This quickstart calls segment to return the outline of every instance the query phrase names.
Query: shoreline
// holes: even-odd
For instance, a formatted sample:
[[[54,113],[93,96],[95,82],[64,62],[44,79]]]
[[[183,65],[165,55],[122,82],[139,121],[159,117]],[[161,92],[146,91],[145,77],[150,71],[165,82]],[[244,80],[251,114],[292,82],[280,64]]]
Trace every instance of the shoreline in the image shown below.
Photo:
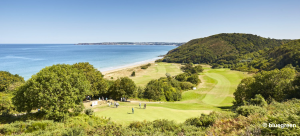
[[[126,69],[138,67],[149,63],[155,63],[156,60],[163,58],[164,57],[157,57],[155,58],[143,61],[133,63],[121,66],[112,67],[100,69],[98,67],[98,69],[103,75],[118,71]]]

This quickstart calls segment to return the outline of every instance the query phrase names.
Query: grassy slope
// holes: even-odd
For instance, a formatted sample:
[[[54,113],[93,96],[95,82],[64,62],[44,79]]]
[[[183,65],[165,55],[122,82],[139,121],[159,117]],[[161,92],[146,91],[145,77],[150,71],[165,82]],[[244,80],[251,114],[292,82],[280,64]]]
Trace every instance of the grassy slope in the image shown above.
[[[138,103],[129,103],[121,102],[119,108],[114,108],[104,105],[95,107],[95,114],[98,116],[102,116],[109,117],[113,120],[124,125],[128,124],[132,121],[137,121],[161,119],[165,119],[174,120],[178,122],[182,122],[189,118],[198,116],[202,113],[208,113],[214,111],[222,110],[230,105],[233,100],[233,93],[236,87],[239,83],[241,79],[249,75],[236,71],[232,71],[228,69],[210,69],[209,67],[205,67],[205,71],[199,76],[203,83],[197,86],[197,89],[184,92],[182,96],[182,101],[176,102],[151,103],[147,103],[147,109],[139,109]],[[140,75],[135,77],[130,77],[139,85],[146,85],[146,83],[152,79],[156,79],[165,76],[165,72],[171,73],[171,75],[175,75],[181,73],[178,64],[162,63],[158,63],[158,65],[153,65]],[[132,107],[135,109],[135,114],[130,114]]]
[[[183,72],[180,69],[180,65],[176,64],[168,63],[155,63],[158,65],[153,65],[148,68],[148,69],[142,71],[147,71],[140,74],[138,73],[137,72],[135,77],[130,77],[137,85],[141,86],[145,86],[149,81],[153,79],[157,79],[161,77],[165,77],[166,72],[167,73],[170,73],[172,76],[177,75]]]
[[[126,69],[110,73],[105,74],[104,78],[109,79],[111,79],[111,77],[114,77],[114,80],[118,78],[119,77],[124,77],[126,76],[130,78],[139,86],[145,86],[149,81],[153,79],[157,79],[161,77],[165,77],[165,74],[168,73],[172,75],[173,76],[182,73],[181,69],[180,71],[180,64],[164,63],[155,63],[157,64],[152,63],[150,67],[147,69],[141,69],[140,66],[138,67]],[[137,76],[133,77],[130,76],[133,71],[135,71],[136,75]]]

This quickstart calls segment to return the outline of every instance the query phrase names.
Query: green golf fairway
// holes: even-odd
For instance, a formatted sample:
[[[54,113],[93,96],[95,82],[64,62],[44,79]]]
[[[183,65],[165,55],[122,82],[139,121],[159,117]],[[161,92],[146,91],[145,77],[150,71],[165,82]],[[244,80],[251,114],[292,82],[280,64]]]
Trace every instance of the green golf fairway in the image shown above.
[[[158,119],[164,119],[173,120],[177,122],[183,122],[188,118],[200,116],[202,112],[203,113],[207,114],[212,111],[216,111],[227,110],[232,104],[233,99],[233,94],[237,86],[243,78],[251,76],[242,72],[234,71],[227,69],[212,69],[204,66],[204,72],[199,75],[202,82],[198,85],[196,90],[192,90],[186,91],[182,93],[182,100],[177,102],[150,102],[142,101],[142,109],[139,108],[139,102],[120,102],[120,106],[118,108],[112,107],[108,107],[108,105],[102,105],[93,107],[96,116],[101,116],[109,118],[114,121],[121,124],[126,125],[133,121],[152,121]],[[133,80],[139,85],[144,85],[150,80],[159,78],[164,76],[166,72],[170,72],[173,75],[181,73],[179,66],[173,65],[170,63],[156,63],[157,65],[148,70],[145,75],[134,77]],[[143,109],[144,102],[147,104],[147,108]],[[132,108],[134,108],[134,114],[132,114]]]
[[[158,119],[164,119],[173,120],[177,122],[184,122],[186,119],[197,116],[200,116],[201,113],[208,113],[212,111],[208,110],[183,110],[168,108],[166,108],[162,105],[165,103],[159,104],[148,104],[147,102],[147,106],[145,110],[142,103],[142,108],[140,110],[138,103],[127,103],[125,104],[121,102],[119,107],[118,108],[105,106],[97,109],[98,111],[94,114],[97,116],[109,117],[114,121],[121,124],[126,125],[133,121],[145,121],[143,120],[152,121]],[[134,108],[134,114],[132,114],[132,108]],[[162,107],[158,106],[161,105]]]

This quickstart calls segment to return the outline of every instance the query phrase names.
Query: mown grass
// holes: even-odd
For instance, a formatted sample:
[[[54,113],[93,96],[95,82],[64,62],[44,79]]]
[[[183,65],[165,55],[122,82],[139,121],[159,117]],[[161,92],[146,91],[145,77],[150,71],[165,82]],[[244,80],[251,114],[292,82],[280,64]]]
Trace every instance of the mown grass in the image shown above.
[[[150,80],[157,79],[161,77],[165,77],[166,75],[164,74],[168,73],[172,75],[173,76],[177,75],[183,72],[180,69],[180,64],[164,63],[154,63],[156,64],[152,64],[148,69],[146,69],[139,73],[138,74],[137,72],[135,77],[129,77],[137,84],[135,85],[141,86],[145,86]]]
[[[214,111],[228,110],[232,104],[233,98],[233,93],[240,82],[242,78],[249,76],[248,74],[244,74],[243,72],[233,71],[229,69],[212,69],[208,66],[204,66],[204,72],[199,74],[200,78],[202,79],[202,83],[198,85],[196,90],[192,90],[186,91],[182,93],[182,100],[177,102],[148,103],[146,109],[139,109],[138,103],[121,102],[119,108],[114,108],[106,106],[99,106],[95,108],[95,115],[98,116],[109,117],[113,121],[126,125],[133,121],[144,121],[142,120],[152,121],[158,119],[164,119],[173,120],[177,122],[183,122],[187,119],[192,117],[196,117],[201,115],[201,113],[208,113]],[[141,86],[145,86],[149,81],[153,79],[157,79],[161,77],[165,77],[165,73],[169,73],[174,76],[183,72],[180,69],[180,64],[164,63],[157,63],[151,66],[139,75],[135,77],[130,77],[137,85]],[[133,108],[135,109],[135,113],[131,115],[131,110]]]
[[[176,122],[181,123],[185,121],[187,119],[193,117],[198,116],[202,113],[208,113],[211,111],[204,110],[200,110],[196,107],[192,108],[186,108],[186,110],[182,107],[186,107],[186,105],[172,105],[171,103],[155,104],[151,104],[147,103],[147,107],[145,110],[143,107],[140,109],[138,105],[138,103],[120,103],[120,105],[118,108],[105,106],[97,109],[95,110],[99,110],[94,114],[97,116],[109,117],[113,121],[114,121],[123,125],[128,125],[130,122],[135,121],[145,121],[143,120],[152,121],[158,119],[164,119],[173,120]],[[134,108],[134,114],[132,114],[132,108]],[[182,108],[184,109],[179,109]],[[201,108],[204,109],[206,108]],[[193,109],[195,110],[190,110]]]

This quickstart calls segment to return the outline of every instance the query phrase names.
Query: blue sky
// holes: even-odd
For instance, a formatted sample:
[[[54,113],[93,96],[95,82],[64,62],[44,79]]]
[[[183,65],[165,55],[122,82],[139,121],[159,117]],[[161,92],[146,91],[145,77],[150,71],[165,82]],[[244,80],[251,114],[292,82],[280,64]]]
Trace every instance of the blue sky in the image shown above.
[[[0,0],[0,43],[69,43],[94,42],[186,42],[192,39],[204,37],[220,33],[248,33],[255,34],[266,37],[281,39],[300,39],[300,1],[282,0],[283,1],[269,0],[223,0],[217,1],[195,0],[47,0]]]

